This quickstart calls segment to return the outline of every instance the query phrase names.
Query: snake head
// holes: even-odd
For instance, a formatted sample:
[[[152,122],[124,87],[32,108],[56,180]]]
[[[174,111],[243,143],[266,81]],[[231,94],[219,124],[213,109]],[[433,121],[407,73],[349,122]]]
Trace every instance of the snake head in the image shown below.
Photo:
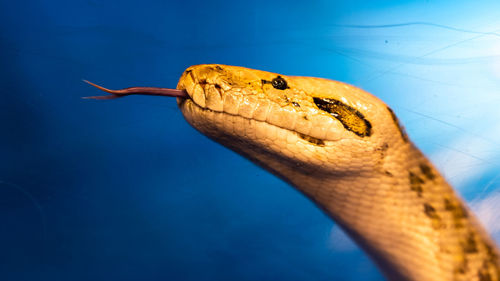
[[[320,171],[342,173],[346,171],[374,169],[378,158],[373,155],[386,147],[404,144],[404,139],[395,137],[403,134],[400,127],[395,124],[395,116],[381,100],[360,89],[344,83],[320,78],[290,76],[240,67],[214,64],[190,66],[182,75],[176,89],[183,90],[188,94],[189,98],[178,98],[178,104],[184,116],[189,123],[205,135],[247,157],[267,169],[279,175],[299,165],[304,167],[303,171]]]

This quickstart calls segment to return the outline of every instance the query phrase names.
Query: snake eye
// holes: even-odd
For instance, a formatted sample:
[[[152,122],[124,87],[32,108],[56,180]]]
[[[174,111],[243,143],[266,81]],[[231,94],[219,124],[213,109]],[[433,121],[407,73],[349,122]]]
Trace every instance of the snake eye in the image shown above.
[[[288,88],[287,81],[286,83],[285,79],[280,76],[276,77],[277,78],[272,79],[271,83],[272,85],[275,89],[284,90]]]

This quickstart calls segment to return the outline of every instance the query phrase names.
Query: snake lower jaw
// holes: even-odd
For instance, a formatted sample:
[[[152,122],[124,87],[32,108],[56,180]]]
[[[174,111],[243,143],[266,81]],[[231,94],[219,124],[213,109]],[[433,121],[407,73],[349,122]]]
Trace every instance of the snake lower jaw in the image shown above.
[[[302,136],[316,144],[323,144],[329,141],[337,141],[346,137],[344,128],[337,121],[327,114],[324,114],[313,108],[306,110],[295,108],[292,104],[282,105],[268,100],[257,94],[249,93],[242,91],[225,91],[213,84],[205,84],[203,88],[200,84],[195,84],[190,87],[179,87],[188,93],[190,101],[200,109],[212,112],[218,112],[233,116],[238,116],[248,120],[253,120],[263,122],[289,131]]]
[[[212,123],[203,126],[217,126],[217,130],[222,129],[219,127],[230,127],[228,124],[221,121],[230,116],[234,120],[241,119],[241,123],[252,123],[250,122],[265,124],[269,127],[268,131],[272,131],[274,130],[269,128],[274,128],[283,130],[282,134],[288,134],[296,136],[309,145],[316,147],[322,147],[326,146],[330,143],[338,141],[338,139],[334,140],[323,139],[291,129],[286,126],[280,126],[266,120],[260,120],[246,116],[237,112],[233,113],[221,110],[216,110],[206,107],[204,107],[199,104],[193,98],[177,98],[178,105],[187,121],[203,133],[206,134],[203,128],[198,128],[199,121],[193,121],[197,119],[204,120],[212,120]],[[246,130],[245,134],[252,134],[251,130]],[[192,122],[196,122],[198,124],[193,124]]]

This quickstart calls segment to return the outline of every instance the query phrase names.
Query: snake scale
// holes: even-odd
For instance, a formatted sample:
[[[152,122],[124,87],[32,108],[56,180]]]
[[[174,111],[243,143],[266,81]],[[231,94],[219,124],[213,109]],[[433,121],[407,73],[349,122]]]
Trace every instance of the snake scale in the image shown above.
[[[185,70],[178,83],[177,90],[164,88],[136,87],[119,90],[110,90],[88,82],[112,95],[89,98],[108,99],[134,94],[176,96],[178,105],[186,120],[201,133],[242,155],[289,183],[310,199],[342,228],[373,260],[388,280],[429,280],[500,281],[499,253],[494,243],[462,200],[417,147],[409,139],[394,113],[386,104],[371,94],[348,84],[320,78],[288,76],[240,67],[214,64],[192,66]]]

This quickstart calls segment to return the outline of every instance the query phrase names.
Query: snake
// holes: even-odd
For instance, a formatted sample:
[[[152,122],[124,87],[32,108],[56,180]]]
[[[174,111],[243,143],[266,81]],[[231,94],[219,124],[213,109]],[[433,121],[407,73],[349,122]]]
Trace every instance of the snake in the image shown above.
[[[357,87],[341,82],[322,78],[290,76],[241,67],[218,64],[203,64],[189,67],[183,72],[175,89],[147,87],[133,87],[113,91],[85,80],[110,95],[87,97],[94,99],[113,99],[136,94],[176,97],[178,106],[187,122],[204,135],[238,153],[280,178],[302,193],[342,228],[373,261],[387,280],[472,281],[500,281],[500,262],[498,248],[466,204],[434,166],[410,139],[392,109],[377,97]]]

